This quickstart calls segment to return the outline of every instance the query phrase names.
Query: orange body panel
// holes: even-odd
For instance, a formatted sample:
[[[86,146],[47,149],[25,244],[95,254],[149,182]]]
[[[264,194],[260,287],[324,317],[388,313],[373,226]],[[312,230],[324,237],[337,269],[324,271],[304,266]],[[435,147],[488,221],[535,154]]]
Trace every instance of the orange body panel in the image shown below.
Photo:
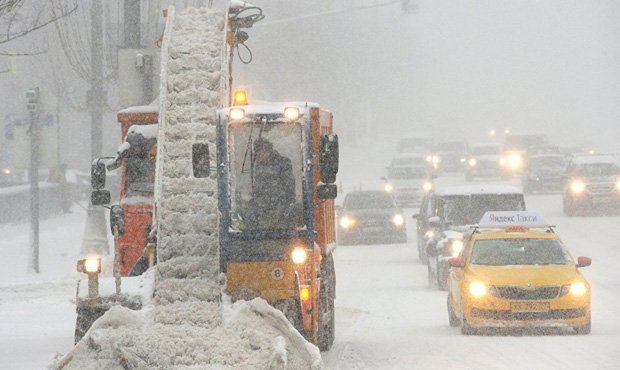
[[[120,201],[125,213],[125,233],[119,237],[119,243],[121,271],[121,276],[127,276],[130,272],[136,262],[142,255],[148,233],[152,224],[153,210],[153,202],[151,201],[126,203],[126,166],[124,161],[121,168],[121,180]],[[123,142],[131,125],[145,125],[158,123],[158,113],[118,113],[117,118],[121,126],[121,137]]]

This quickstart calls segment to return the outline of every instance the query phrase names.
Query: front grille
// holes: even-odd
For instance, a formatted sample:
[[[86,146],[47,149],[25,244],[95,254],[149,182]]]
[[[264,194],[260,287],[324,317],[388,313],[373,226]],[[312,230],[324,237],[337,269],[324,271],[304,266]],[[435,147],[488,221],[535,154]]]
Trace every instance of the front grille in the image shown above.
[[[567,309],[551,310],[547,312],[513,312],[509,310],[491,310],[472,308],[471,313],[473,317],[496,320],[511,321],[525,321],[548,320],[563,320],[583,317],[587,314],[585,308],[573,309]]]
[[[611,193],[614,189],[615,184],[600,183],[598,184],[589,184],[588,183],[587,188],[590,193]]]
[[[497,297],[512,300],[547,300],[557,298],[559,295],[561,290],[561,286],[547,286],[530,289],[525,289],[513,286],[496,286],[491,290]]]

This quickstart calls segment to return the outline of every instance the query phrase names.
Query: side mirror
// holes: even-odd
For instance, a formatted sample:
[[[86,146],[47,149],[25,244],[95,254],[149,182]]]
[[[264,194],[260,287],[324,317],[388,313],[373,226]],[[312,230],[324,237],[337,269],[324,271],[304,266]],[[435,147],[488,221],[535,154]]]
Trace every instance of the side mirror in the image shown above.
[[[199,178],[205,178],[210,176],[210,158],[209,148],[207,143],[194,143],[192,146],[192,163],[193,173],[194,177]]]
[[[107,190],[95,190],[91,192],[91,204],[96,206],[99,205],[105,205],[109,204],[111,200],[111,196],[109,191]]]
[[[439,216],[433,216],[429,218],[428,219],[428,223],[430,227],[437,228],[440,226],[440,220]]]
[[[385,176],[381,176],[380,179],[380,180],[387,181],[387,178]]]
[[[577,262],[576,267],[580,268],[581,267],[585,267],[590,266],[592,261],[590,258],[582,256],[580,256],[577,258]]]
[[[335,182],[339,167],[339,151],[338,136],[335,134],[327,134],[321,136],[321,144],[319,158],[320,172],[321,170],[320,179],[322,183],[331,184]]]
[[[412,219],[416,219],[415,220],[419,219],[419,216],[421,215],[417,214],[413,214],[412,217]]]
[[[113,235],[115,227],[117,227],[118,235],[123,235],[125,231],[125,215],[124,211],[120,205],[115,205],[110,208],[110,225]]]
[[[322,184],[317,187],[317,195],[319,199],[335,199],[337,196],[337,186],[334,184]]]
[[[459,257],[453,257],[447,260],[450,267],[461,268],[465,267],[464,266],[464,261]]]
[[[106,171],[105,164],[100,160],[102,159],[98,159],[94,161],[91,167],[91,185],[92,189],[96,189],[97,190],[105,188],[106,176]]]

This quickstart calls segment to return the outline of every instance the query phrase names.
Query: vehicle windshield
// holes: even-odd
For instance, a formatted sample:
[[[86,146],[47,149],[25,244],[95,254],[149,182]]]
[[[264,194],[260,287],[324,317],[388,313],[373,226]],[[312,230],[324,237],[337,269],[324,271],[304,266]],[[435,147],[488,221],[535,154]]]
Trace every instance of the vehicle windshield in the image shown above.
[[[541,238],[508,238],[504,239],[489,239],[476,241],[472,249],[470,264],[481,265],[504,266],[507,265],[568,265],[573,263],[572,259],[561,242],[557,239]]]
[[[390,195],[384,192],[377,191],[375,192],[367,192],[353,193],[348,195],[345,200],[344,207],[347,210],[376,209],[389,208],[396,208],[394,201]]]
[[[231,124],[229,131],[230,161],[230,175],[232,223],[233,228],[240,230],[263,229],[287,229],[305,226],[303,207],[303,193],[302,180],[303,176],[302,133],[300,124],[262,123]]]
[[[580,165],[577,169],[577,174],[581,176],[590,177],[597,177],[612,176],[620,174],[620,168],[618,165],[611,163],[591,163]]]
[[[145,136],[139,131],[134,132],[131,128],[126,138],[126,143],[122,154],[125,159],[126,170],[125,185],[125,197],[136,197],[140,196],[147,197],[152,197],[154,192],[156,157],[157,146],[156,145],[156,137],[152,136]]]
[[[534,157],[529,159],[529,166],[534,169],[542,170],[559,171],[563,171],[566,167],[566,163],[563,157],[550,156],[552,157]]]
[[[420,151],[425,151],[431,148],[431,139],[421,138],[410,138],[406,139],[402,139],[399,143],[396,150],[400,153]]]
[[[424,165],[424,167],[392,167],[388,168],[388,179],[395,179],[399,180],[404,179],[423,179],[427,177],[427,169]]]
[[[478,147],[474,147],[471,152],[475,155],[499,155],[500,153],[500,149],[499,147],[491,146],[482,146]]]
[[[451,196],[445,197],[440,201],[444,204],[442,208],[443,214],[443,219],[453,225],[468,225],[477,224],[484,214],[489,211],[520,211],[525,210],[523,196],[519,194],[476,194],[465,196]]]

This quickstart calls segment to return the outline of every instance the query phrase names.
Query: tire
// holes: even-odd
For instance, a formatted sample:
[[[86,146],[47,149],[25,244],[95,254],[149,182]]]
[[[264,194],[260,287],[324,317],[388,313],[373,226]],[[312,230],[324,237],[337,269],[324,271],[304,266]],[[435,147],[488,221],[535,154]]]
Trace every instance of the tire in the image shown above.
[[[575,333],[575,334],[580,335],[586,335],[591,333],[591,322],[592,321],[588,320],[588,323],[584,325],[574,327]]]
[[[464,335],[471,335],[475,334],[475,329],[469,325],[465,317],[465,314],[464,309],[462,309],[461,332]],[[461,302],[461,306],[462,308],[462,304]]]
[[[451,302],[451,298],[450,294],[448,294],[447,301],[447,308],[448,312],[449,324],[452,327],[459,327],[461,324],[461,322],[453,311]]]
[[[319,299],[318,342],[319,351],[329,351],[331,348],[335,339],[335,307],[334,303],[335,295],[335,271],[333,261],[333,257],[330,255],[324,259],[321,267],[322,273]]]

